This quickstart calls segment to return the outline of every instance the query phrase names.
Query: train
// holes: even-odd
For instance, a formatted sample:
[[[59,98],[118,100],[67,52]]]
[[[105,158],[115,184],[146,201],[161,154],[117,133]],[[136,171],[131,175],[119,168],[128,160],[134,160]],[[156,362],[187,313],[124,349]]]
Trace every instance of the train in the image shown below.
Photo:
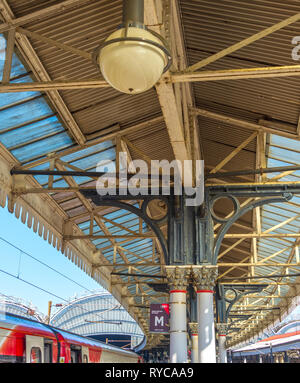
[[[143,359],[140,355],[130,350],[121,349],[121,348],[98,341],[88,337],[78,335],[37,321],[12,314],[0,312],[0,363],[142,363]]]
[[[280,360],[286,363],[295,362],[295,360],[299,360],[300,340],[300,321],[294,321],[286,324],[279,329],[281,330],[269,337],[232,351],[231,354],[234,362],[242,362],[246,361],[250,362],[273,363],[275,356],[280,356]]]

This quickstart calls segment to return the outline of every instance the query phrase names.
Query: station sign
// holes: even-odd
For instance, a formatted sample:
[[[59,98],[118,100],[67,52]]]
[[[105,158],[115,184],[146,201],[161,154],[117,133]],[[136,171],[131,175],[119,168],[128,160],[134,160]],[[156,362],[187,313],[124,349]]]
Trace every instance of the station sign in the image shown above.
[[[169,333],[169,304],[150,304],[150,324],[149,328],[150,332],[155,333],[165,333],[165,334]]]

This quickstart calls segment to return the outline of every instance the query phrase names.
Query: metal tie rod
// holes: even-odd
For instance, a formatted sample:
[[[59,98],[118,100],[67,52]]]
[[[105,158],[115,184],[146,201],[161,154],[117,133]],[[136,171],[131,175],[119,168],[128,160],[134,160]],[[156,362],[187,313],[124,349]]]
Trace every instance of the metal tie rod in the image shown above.
[[[295,171],[300,170],[300,166],[284,166],[282,167],[262,168],[252,170],[252,169],[247,170],[243,170],[228,172],[219,172],[207,174],[204,179],[212,178],[221,177],[233,176],[250,175],[268,173],[272,173],[290,171]]]

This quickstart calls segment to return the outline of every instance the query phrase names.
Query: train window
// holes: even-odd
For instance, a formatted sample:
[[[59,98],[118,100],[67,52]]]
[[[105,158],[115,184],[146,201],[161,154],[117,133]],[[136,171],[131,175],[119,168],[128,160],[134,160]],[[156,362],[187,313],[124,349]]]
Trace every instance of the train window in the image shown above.
[[[44,362],[47,363],[52,363],[52,344],[50,343],[45,343],[44,348]]]
[[[33,347],[31,348],[30,357],[30,363],[42,363],[42,353],[40,348],[38,347]]]
[[[81,354],[81,347],[79,346],[75,346],[71,345],[71,363],[82,363]]]

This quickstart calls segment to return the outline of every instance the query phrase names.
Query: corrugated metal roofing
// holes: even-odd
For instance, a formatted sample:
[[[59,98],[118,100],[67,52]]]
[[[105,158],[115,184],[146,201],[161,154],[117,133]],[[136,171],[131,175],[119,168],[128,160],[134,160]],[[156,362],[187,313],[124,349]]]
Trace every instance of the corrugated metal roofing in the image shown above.
[[[115,142],[111,140],[86,148],[78,147],[45,93],[35,92],[0,94],[0,141],[22,165],[28,165],[36,160],[42,160],[33,170],[46,169],[50,166],[45,160],[50,153],[57,153],[66,149],[71,151],[61,156],[60,160],[83,170],[95,170],[99,160],[115,162]],[[227,0],[222,2],[205,0],[179,0],[188,61],[190,65],[290,16],[300,11],[299,1],[260,0],[250,1]],[[192,86],[195,98],[195,106],[256,123],[262,118],[285,123],[287,132],[296,133],[299,116],[300,83],[298,77],[194,83]],[[121,130],[163,114],[154,88],[141,95],[131,96],[121,94],[111,88],[60,91],[64,103],[84,135],[119,124]],[[122,1],[92,0],[74,9],[62,10],[54,17],[38,19],[24,25],[27,29],[91,53],[121,22]],[[299,32],[298,22],[209,65],[206,69],[214,70],[296,64],[291,58],[292,38]],[[251,131],[199,117],[199,126],[206,168],[209,172],[234,149],[250,136]],[[100,78],[99,72],[94,64],[82,58],[50,46],[43,42],[29,39],[43,65],[52,80]],[[174,156],[165,124],[159,121],[150,128],[133,133],[127,137],[137,148],[129,150],[133,159],[138,158],[140,149],[151,159],[164,159],[173,160]],[[96,248],[102,251],[107,260],[112,261],[114,244],[120,244],[130,262],[140,262],[141,258],[158,259],[159,253],[152,239],[115,240],[99,239],[92,241]],[[127,211],[110,207],[103,207],[97,210],[103,219],[101,227],[94,221],[93,231],[98,234],[109,232],[121,235],[140,229],[138,217]],[[71,221],[77,223],[82,233],[89,234],[90,226],[87,208],[75,192],[64,192],[50,194]],[[299,164],[299,142],[272,135],[269,139],[268,167]],[[262,210],[262,230],[267,230],[275,223],[279,223],[299,212],[300,199],[296,197],[287,204],[267,205]],[[265,258],[281,250],[270,262],[286,262],[290,254],[290,248],[294,243],[293,239],[284,240],[263,238],[259,240],[259,257]],[[253,139],[240,153],[224,166],[222,170],[256,169],[257,142]],[[10,0],[9,4],[15,17],[21,17],[63,1]],[[18,56],[14,53],[11,82],[29,82],[34,80],[32,73],[23,64]],[[223,262],[239,262],[251,253],[251,240],[247,239],[221,258]],[[129,290],[135,297],[136,304],[144,303],[140,293],[154,297],[155,291],[136,284],[136,279],[120,276],[121,281],[130,281]],[[253,229],[253,213],[248,213],[231,229],[230,233],[244,233]],[[237,277],[248,272],[249,266],[231,269],[227,267],[220,268],[221,274]],[[276,230],[275,233],[296,232],[299,227],[299,218]],[[0,74],[3,70],[5,55],[5,38],[0,36]],[[276,267],[256,266],[257,273],[264,275],[279,271]],[[148,274],[160,274],[160,267],[144,266],[136,270]],[[68,187],[67,179],[55,176],[52,183],[56,187]],[[76,184],[95,185],[91,178],[74,177]],[[284,176],[281,181],[299,181],[300,171]],[[35,180],[43,187],[48,186],[48,176],[36,176]],[[225,250],[235,242],[227,238],[223,243],[221,251]],[[220,208],[221,215],[229,211],[229,205],[225,203]],[[253,181],[255,176],[245,176],[233,180]],[[124,263],[122,256],[118,253],[115,260]],[[282,294],[287,293],[287,286],[280,289]],[[275,298],[272,304],[277,305],[280,299]],[[162,297],[156,297],[156,301],[163,301]],[[143,224],[143,233],[148,228]],[[225,178],[229,183],[233,178]]]

